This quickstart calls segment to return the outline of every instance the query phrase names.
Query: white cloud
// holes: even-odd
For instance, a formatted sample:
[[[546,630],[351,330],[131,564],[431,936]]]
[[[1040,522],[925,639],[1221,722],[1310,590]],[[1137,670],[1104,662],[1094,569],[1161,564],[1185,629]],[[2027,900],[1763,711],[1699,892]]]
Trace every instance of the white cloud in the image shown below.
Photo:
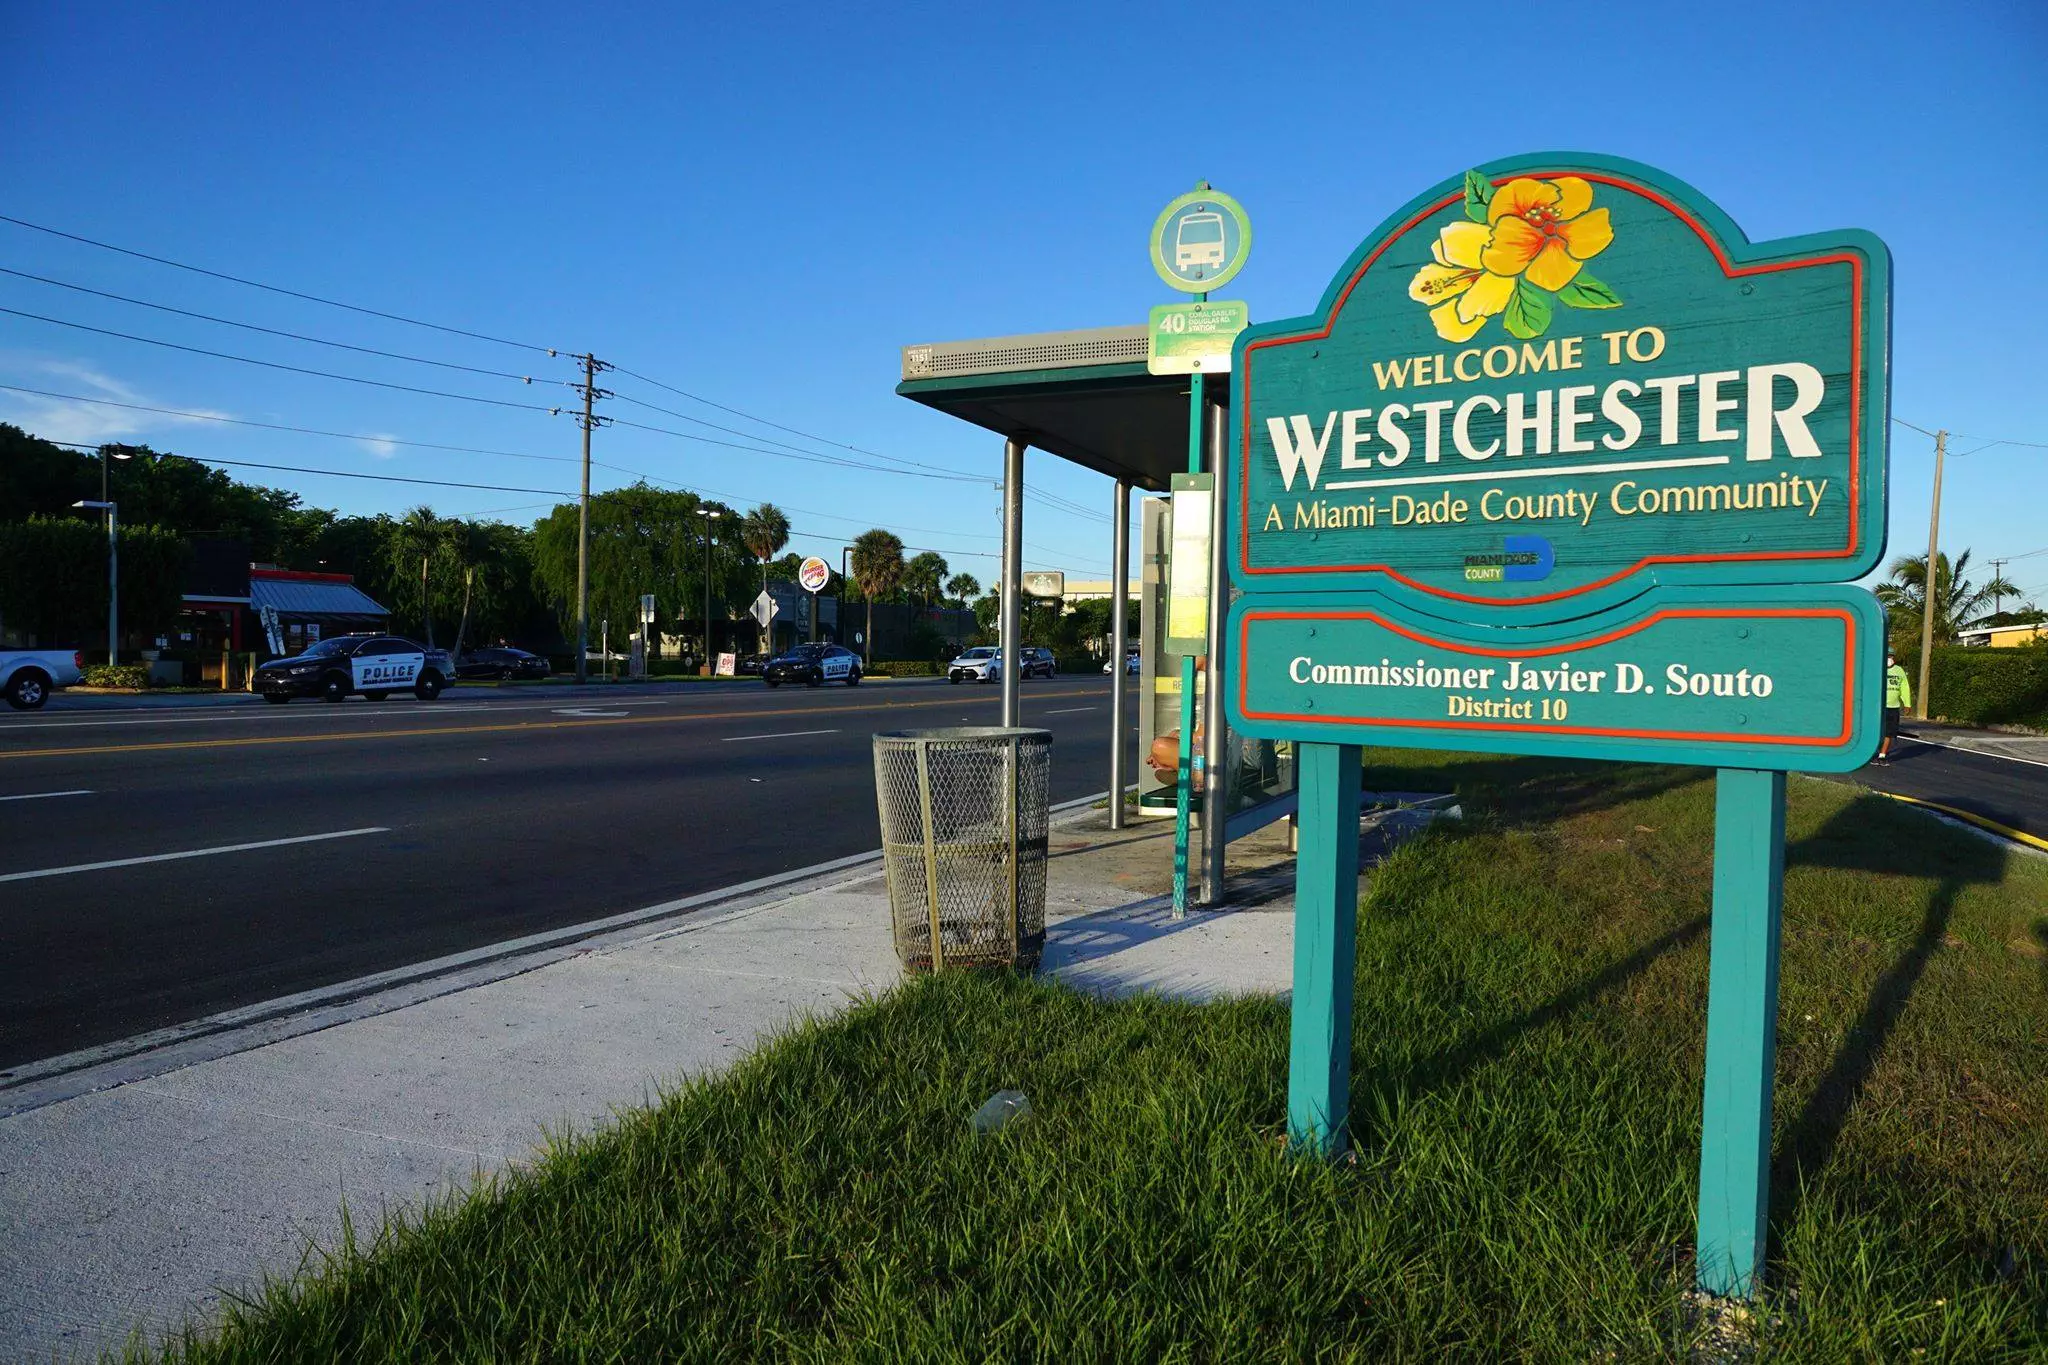
[[[207,420],[231,415],[214,410],[181,406],[148,397],[120,380],[83,362],[0,352],[0,372],[23,387],[66,392],[146,407],[178,407],[182,416],[0,390],[0,418],[46,440],[84,444],[125,441],[169,429],[211,424]]]
[[[361,443],[376,459],[385,460],[393,458],[397,452],[396,438],[383,434],[373,434],[362,439]]]

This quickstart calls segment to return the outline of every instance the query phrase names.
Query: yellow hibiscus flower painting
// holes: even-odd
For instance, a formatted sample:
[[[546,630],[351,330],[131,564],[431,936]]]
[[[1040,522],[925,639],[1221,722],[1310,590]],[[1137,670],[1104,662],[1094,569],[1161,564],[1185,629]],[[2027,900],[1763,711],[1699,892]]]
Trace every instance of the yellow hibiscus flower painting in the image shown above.
[[[1609,246],[1614,237],[1607,207],[1593,208],[1593,187],[1580,177],[1516,178],[1498,188],[1479,171],[1470,171],[1465,178],[1465,220],[1445,225],[1432,245],[1433,262],[1422,267],[1410,282],[1409,296],[1425,306],[1440,338],[1459,344],[1478,334],[1488,318],[1500,315],[1503,327],[1513,336],[1528,340],[1548,330],[1556,301],[1575,308],[1605,309],[1621,306],[1622,299],[1583,267]]]

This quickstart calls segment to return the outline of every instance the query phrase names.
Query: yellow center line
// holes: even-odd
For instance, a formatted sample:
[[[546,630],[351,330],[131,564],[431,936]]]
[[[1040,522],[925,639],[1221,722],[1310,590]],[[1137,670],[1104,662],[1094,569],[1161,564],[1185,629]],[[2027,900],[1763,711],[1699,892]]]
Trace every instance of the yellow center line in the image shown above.
[[[444,735],[462,735],[725,720],[746,721],[755,718],[957,706],[985,699],[950,696],[940,699],[832,706],[608,718],[588,718],[447,726],[428,726],[423,728],[276,736],[245,736],[216,739],[166,741],[132,744],[0,750],[0,759],[93,755],[286,745]],[[1037,692],[1038,697],[1086,695],[1085,691]]]

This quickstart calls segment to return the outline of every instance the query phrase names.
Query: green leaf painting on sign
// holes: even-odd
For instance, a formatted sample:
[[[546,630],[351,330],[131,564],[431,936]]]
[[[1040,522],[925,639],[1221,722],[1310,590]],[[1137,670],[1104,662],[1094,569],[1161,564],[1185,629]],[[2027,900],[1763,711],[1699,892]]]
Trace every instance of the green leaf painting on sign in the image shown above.
[[[1488,207],[1493,197],[1493,187],[1489,179],[1477,170],[1471,170],[1466,173],[1464,184],[1465,210],[1468,219],[1476,223],[1487,222]]]
[[[1556,297],[1569,307],[1581,309],[1605,309],[1619,307],[1623,301],[1613,289],[1589,273],[1582,270]]]
[[[1552,296],[1531,286],[1526,280],[1519,280],[1504,312],[1503,325],[1510,334],[1521,339],[1531,339],[1542,335],[1549,327],[1553,314]]]

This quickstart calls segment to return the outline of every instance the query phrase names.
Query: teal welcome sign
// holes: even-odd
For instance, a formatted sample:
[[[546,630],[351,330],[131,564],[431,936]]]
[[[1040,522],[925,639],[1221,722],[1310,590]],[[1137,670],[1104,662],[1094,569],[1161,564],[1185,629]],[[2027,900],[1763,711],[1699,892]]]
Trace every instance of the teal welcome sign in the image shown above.
[[[1444,182],[1389,217],[1338,271],[1315,314],[1251,328],[1239,338],[1234,577],[1244,592],[1342,590],[1366,575],[1443,613],[1512,605],[1528,620],[1571,618],[1627,599],[1651,584],[1850,582],[1878,565],[1884,539],[1889,260],[1883,245],[1866,232],[1841,232],[1756,245],[1690,187],[1643,167],[1607,158],[1548,155],[1511,160]]]
[[[1879,565],[1885,541],[1890,263],[1882,242],[1856,230],[1756,244],[1692,188],[1647,167],[1597,155],[1545,154],[1492,163],[1445,181],[1389,216],[1338,269],[1315,312],[1242,332],[1232,353],[1238,388],[1224,489],[1235,588],[1219,676],[1232,725],[1247,735],[1295,741],[1301,802],[1288,1126],[1298,1148],[1328,1152],[1346,1145],[1361,746],[1379,744],[1711,765],[1719,770],[1696,1270],[1702,1289],[1745,1296],[1759,1287],[1766,1240],[1786,772],[1853,770],[1877,745],[1885,619],[1870,593],[1847,584]]]

